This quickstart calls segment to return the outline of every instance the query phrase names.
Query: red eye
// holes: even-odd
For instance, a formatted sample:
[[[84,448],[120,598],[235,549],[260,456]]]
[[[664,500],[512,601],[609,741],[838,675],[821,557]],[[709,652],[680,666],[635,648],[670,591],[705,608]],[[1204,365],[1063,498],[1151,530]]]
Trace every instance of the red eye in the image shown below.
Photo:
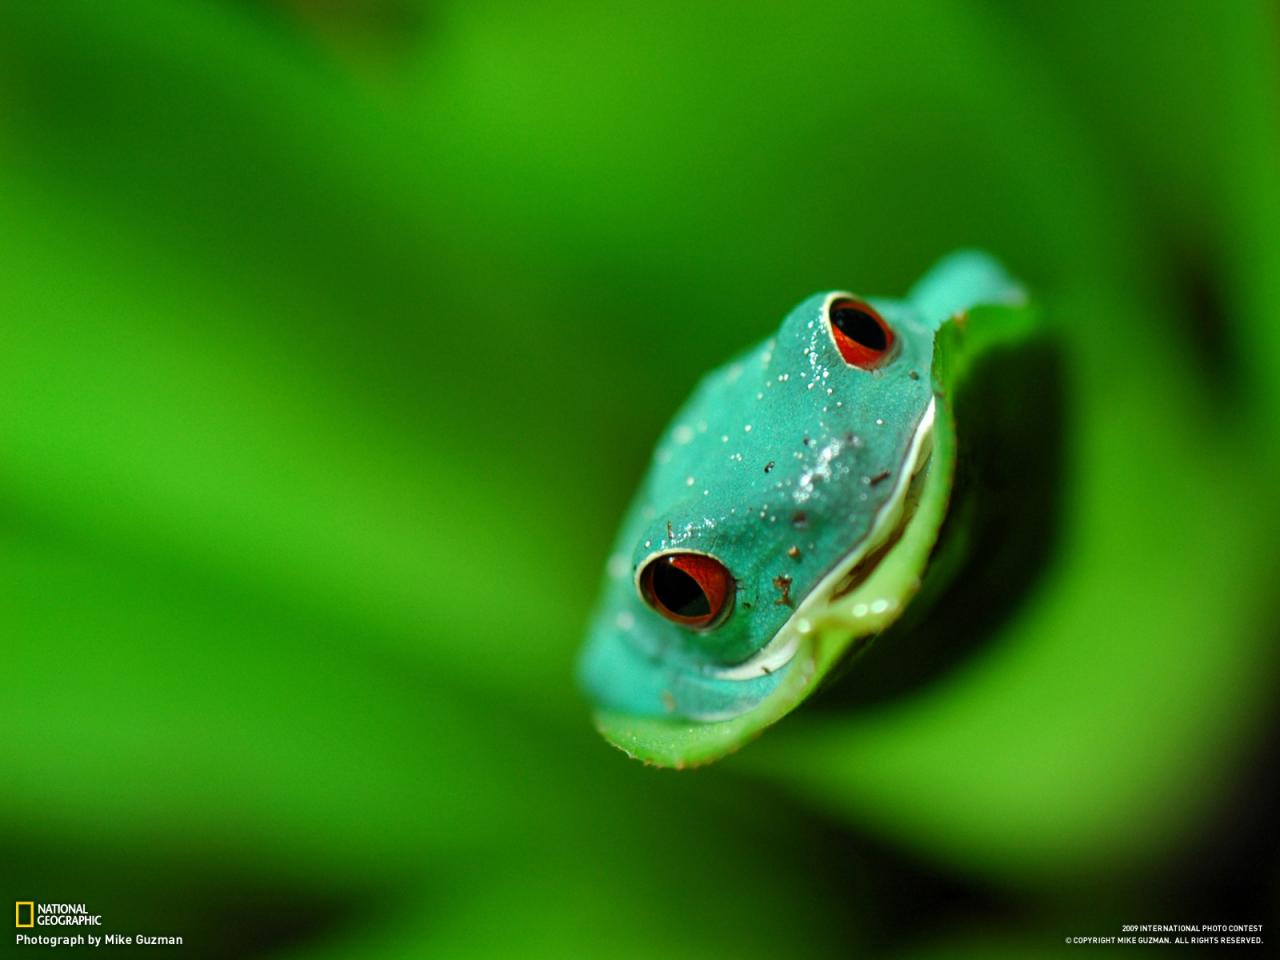
[[[640,584],[645,600],[659,613],[673,622],[695,628],[703,628],[714,624],[731,603],[734,581],[726,567],[712,556],[693,553],[677,553],[656,557],[641,571]]]
[[[828,316],[831,332],[836,345],[845,361],[852,366],[867,370],[875,369],[889,357],[895,341],[894,334],[879,313],[866,304],[848,297],[840,297],[831,301],[828,307]]]

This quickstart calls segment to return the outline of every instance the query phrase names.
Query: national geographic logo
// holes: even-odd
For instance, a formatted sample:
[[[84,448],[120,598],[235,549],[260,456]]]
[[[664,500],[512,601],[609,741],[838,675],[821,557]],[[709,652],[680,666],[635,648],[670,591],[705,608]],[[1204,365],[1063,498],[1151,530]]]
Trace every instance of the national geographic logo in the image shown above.
[[[15,906],[15,927],[20,928],[31,928],[35,926],[102,926],[102,916],[90,914],[83,903],[74,904],[62,903],[39,903],[32,901],[16,901]]]
[[[57,947],[182,946],[185,939],[180,935],[161,935],[137,932],[126,933],[103,931],[97,933],[65,929],[69,927],[103,927],[102,915],[91,914],[84,903],[43,903],[35,901],[15,901],[15,926],[21,930],[33,928],[62,928],[29,933],[21,932],[14,935],[16,946]]]

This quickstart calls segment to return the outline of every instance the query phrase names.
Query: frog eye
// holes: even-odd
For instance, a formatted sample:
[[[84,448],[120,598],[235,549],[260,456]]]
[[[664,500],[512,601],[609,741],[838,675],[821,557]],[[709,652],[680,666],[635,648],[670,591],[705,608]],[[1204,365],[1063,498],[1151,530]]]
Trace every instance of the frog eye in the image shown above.
[[[673,553],[655,557],[641,571],[639,582],[644,600],[657,612],[672,622],[697,629],[704,629],[716,624],[732,603],[734,580],[726,567],[714,557],[698,553]]]
[[[876,369],[891,355],[895,340],[893,332],[877,311],[867,304],[850,297],[836,297],[828,304],[827,313],[832,336],[841,355],[848,364],[864,370]]]

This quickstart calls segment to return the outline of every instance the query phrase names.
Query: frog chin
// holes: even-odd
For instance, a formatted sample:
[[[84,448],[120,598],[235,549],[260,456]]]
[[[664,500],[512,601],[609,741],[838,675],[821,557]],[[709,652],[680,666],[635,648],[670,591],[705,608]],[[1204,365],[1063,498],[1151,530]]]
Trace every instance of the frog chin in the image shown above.
[[[916,480],[921,478],[932,454],[936,401],[931,399],[915,431],[891,496],[878,513],[869,534],[835,565],[801,602],[770,642],[746,661],[716,670],[712,674],[717,680],[734,681],[754,680],[788,668],[836,602],[849,594],[866,580],[892,550],[911,520],[920,485]],[[729,719],[743,710],[693,718],[705,722]],[[886,609],[871,609],[867,612],[879,615],[886,613],[888,601],[883,599]]]

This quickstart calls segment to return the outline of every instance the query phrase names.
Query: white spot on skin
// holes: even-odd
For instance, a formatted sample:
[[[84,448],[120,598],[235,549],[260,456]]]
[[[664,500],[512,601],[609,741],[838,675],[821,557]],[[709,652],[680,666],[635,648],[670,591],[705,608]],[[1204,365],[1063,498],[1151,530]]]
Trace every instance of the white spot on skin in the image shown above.
[[[744,432],[750,433],[752,430],[752,425],[747,423],[744,427]]]
[[[676,427],[673,433],[673,440],[678,444],[684,445],[692,441],[694,437],[694,432],[692,428],[683,424]]]
[[[842,448],[841,442],[837,439],[833,439],[818,452],[814,466],[804,472],[800,477],[792,499],[798,504],[802,504],[809,500],[814,492],[816,483],[830,480],[832,476],[832,463],[839,454]]]
[[[882,418],[877,418],[875,422],[876,426],[883,426],[885,422]]]
[[[615,621],[617,628],[623,631],[628,631],[632,629],[634,625],[634,617],[632,613],[624,610],[618,613]]]
[[[659,464],[667,464],[671,459],[671,454],[669,450],[665,448],[660,448],[655,455],[655,461]]]
[[[609,576],[614,579],[621,579],[627,577],[630,571],[630,564],[628,559],[625,555],[619,554],[614,554],[609,557],[607,565],[607,571]]]
[[[886,599],[879,599],[870,604],[870,612],[873,614],[881,614],[887,612],[890,608],[890,602]]]
[[[692,487],[695,483],[695,479],[692,475],[686,478],[686,485]]]

